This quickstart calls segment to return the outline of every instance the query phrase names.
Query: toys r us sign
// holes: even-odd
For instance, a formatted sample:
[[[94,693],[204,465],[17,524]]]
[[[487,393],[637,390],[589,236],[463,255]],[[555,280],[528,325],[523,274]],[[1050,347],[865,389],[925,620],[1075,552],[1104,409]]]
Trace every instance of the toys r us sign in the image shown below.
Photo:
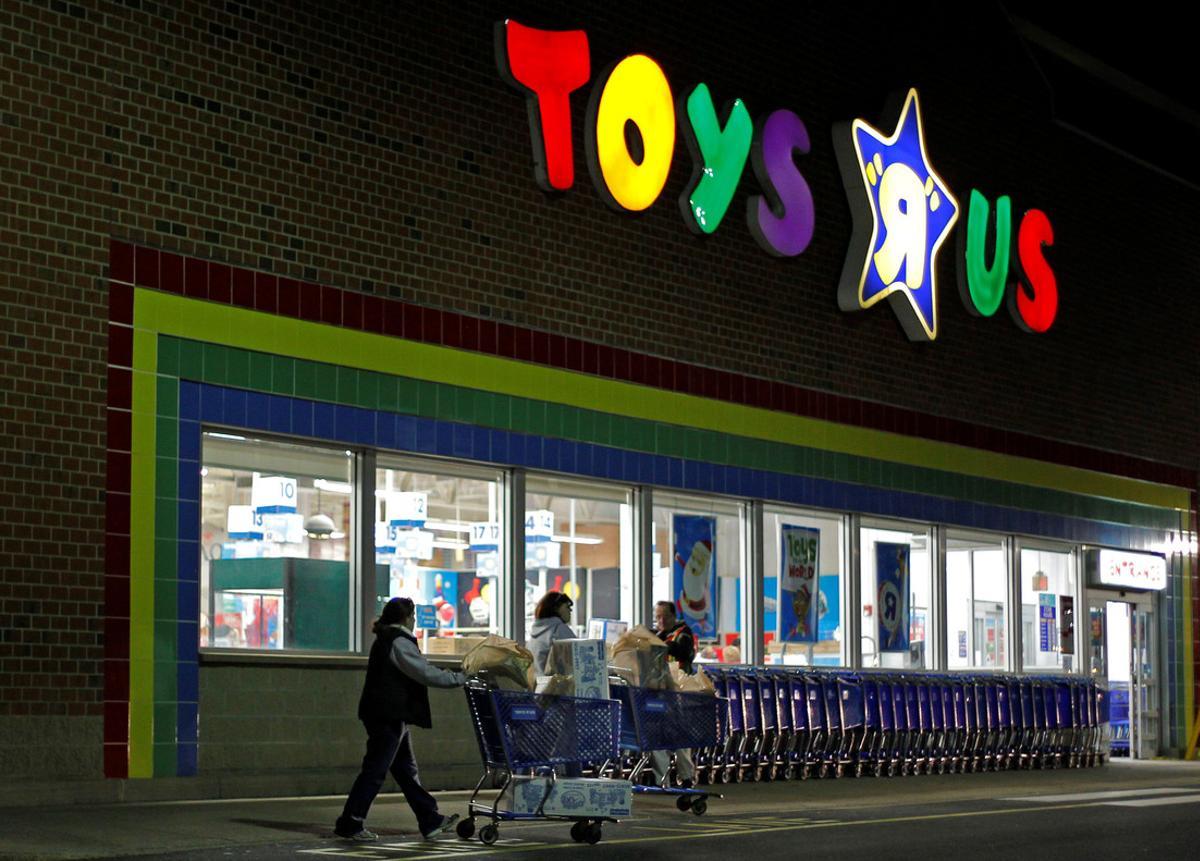
[[[681,126],[694,167],[677,205],[688,229],[701,236],[714,233],[723,222],[748,161],[762,193],[749,196],[744,214],[748,228],[762,250],[776,257],[797,257],[809,247],[816,226],[813,194],[795,159],[810,153],[810,138],[802,118],[788,109],[776,109],[755,123],[742,99],[731,100],[719,115],[707,84],[698,83],[676,101],[662,67],[646,54],[631,54],[607,66],[592,87],[585,119],[585,156],[593,182],[607,205],[621,213],[643,213],[662,194],[674,156],[677,125]],[[887,298],[910,340],[931,341],[938,335],[937,255],[959,217],[959,204],[926,155],[918,94],[914,88],[906,94],[893,132],[888,136],[860,120],[834,125],[834,145],[854,217],[854,228],[838,292],[839,306],[845,311],[864,310]],[[958,246],[959,296],[972,314],[991,317],[1007,297],[1011,316],[1025,332],[1048,332],[1058,312],[1057,281],[1043,250],[1055,241],[1049,217],[1033,208],[1021,218],[1013,254],[1011,200],[1005,196],[997,198],[992,262],[986,260],[990,204],[980,191],[971,190],[967,229]],[[508,20],[496,24],[496,59],[503,79],[526,94],[536,181],[547,192],[565,192],[575,184],[570,96],[592,78],[587,31],[546,31]]]

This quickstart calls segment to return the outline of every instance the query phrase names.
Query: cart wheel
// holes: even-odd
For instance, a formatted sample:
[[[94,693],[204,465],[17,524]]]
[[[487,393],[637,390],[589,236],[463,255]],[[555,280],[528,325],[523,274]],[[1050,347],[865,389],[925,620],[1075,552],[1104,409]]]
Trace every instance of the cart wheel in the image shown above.
[[[570,830],[570,835],[573,840],[578,843],[584,840],[585,829],[587,828],[588,824],[585,820],[581,820],[573,823]]]
[[[707,802],[705,798],[701,797],[694,800],[691,805],[691,810],[695,815],[700,816],[706,812],[707,808]]]
[[[862,777],[864,773],[864,762],[856,762],[854,768],[854,776],[858,778]]]
[[[811,775],[811,771],[809,766],[806,764],[801,766],[799,772],[799,776],[801,780],[808,780]]]
[[[824,779],[828,776],[829,768],[827,763],[821,763],[818,770],[818,776],[820,779]]]
[[[475,825],[474,818],[472,817],[460,821],[456,827],[456,834],[462,839],[467,840],[471,838],[475,831]]]
[[[497,841],[499,836],[498,827],[493,824],[488,824],[479,830],[479,838],[483,844],[489,846],[494,845]]]
[[[693,797],[688,795],[682,795],[677,798],[676,805],[681,812],[685,812],[691,808],[693,803]]]
[[[783,774],[783,779],[789,781],[795,778],[795,771],[796,771],[794,766],[789,765],[784,769]]]
[[[583,834],[585,842],[591,845],[598,843],[602,837],[602,830],[600,822],[595,822],[586,826]]]

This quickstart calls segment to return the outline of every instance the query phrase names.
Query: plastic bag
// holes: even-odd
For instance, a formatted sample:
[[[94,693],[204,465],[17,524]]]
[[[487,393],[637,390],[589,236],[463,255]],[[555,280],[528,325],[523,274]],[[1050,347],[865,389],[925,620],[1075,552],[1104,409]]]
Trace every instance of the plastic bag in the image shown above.
[[[622,635],[613,647],[610,671],[630,685],[653,689],[674,689],[674,683],[670,672],[666,645],[652,631],[640,625]]]
[[[678,665],[672,664],[670,670],[677,691],[688,693],[698,693],[716,696],[716,690],[711,680],[702,669],[697,668],[695,672],[690,674],[680,669]]]
[[[511,690],[534,690],[536,681],[532,653],[512,640],[490,634],[463,658],[463,671],[466,675],[479,678],[490,686]]]

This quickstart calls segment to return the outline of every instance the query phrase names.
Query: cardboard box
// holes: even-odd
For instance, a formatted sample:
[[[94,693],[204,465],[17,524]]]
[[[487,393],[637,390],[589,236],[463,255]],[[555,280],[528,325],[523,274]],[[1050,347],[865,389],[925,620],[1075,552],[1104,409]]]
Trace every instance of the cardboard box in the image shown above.
[[[425,654],[430,655],[462,657],[486,638],[477,636],[460,636],[458,637],[425,637]]]
[[[609,695],[606,653],[604,641],[597,639],[566,639],[553,642],[547,664],[556,680],[553,693],[570,696],[607,699]]]
[[[621,780],[586,778],[557,778],[550,789],[541,812],[547,815],[579,817],[603,817],[618,818],[631,816],[632,786],[629,781]],[[515,813],[536,814],[546,792],[550,779],[546,777],[517,777],[507,791],[500,804]]]
[[[629,627],[628,623],[620,620],[594,618],[589,620],[588,627],[588,638],[602,640],[609,646],[615,644],[622,634],[626,633]]]

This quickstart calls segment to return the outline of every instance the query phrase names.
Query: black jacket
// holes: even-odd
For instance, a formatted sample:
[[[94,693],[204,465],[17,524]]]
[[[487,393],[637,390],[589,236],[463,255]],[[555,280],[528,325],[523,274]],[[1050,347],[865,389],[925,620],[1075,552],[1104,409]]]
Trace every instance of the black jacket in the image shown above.
[[[358,708],[358,717],[365,722],[404,723],[431,729],[431,713],[427,687],[408,677],[396,667],[389,656],[396,637],[404,637],[416,644],[416,639],[399,627],[390,626],[382,629],[377,635],[370,651],[366,678]]]
[[[692,629],[685,623],[680,621],[669,631],[659,632],[658,637],[666,643],[669,658],[676,660],[685,672],[691,672],[696,652],[696,641]]]

